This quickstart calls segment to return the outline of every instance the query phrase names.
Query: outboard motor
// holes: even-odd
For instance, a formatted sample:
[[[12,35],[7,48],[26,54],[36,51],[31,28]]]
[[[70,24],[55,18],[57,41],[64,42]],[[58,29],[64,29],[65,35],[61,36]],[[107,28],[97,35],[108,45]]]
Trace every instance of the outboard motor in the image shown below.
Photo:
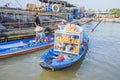
[[[47,29],[46,27],[44,31],[46,36],[50,34],[51,32],[51,28],[47,27]]]

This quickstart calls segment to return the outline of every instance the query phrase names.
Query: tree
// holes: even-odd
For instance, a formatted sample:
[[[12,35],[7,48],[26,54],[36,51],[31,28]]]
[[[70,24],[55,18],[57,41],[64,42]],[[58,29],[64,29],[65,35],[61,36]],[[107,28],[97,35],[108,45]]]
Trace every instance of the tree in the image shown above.
[[[114,8],[109,10],[112,14],[120,15],[120,9],[118,8]]]

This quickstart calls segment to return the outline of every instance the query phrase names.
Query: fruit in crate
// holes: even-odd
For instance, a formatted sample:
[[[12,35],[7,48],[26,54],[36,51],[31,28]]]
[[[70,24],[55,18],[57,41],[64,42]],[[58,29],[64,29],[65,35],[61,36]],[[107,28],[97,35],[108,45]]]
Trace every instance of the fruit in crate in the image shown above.
[[[76,26],[73,24],[67,24],[65,30],[67,32],[75,32],[76,30]]]
[[[79,40],[77,39],[72,39],[71,42],[73,44],[79,44]]]
[[[78,48],[79,50],[78,46],[74,46],[73,51],[74,53],[78,53]]]

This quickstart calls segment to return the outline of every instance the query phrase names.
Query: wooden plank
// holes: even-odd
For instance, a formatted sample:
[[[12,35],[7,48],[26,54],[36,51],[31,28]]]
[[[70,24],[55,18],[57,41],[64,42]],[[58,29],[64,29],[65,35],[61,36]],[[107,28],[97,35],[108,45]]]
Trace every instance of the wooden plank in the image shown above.
[[[36,34],[17,34],[19,35],[14,35],[8,36],[8,39],[13,38],[20,38],[25,37],[34,36]]]

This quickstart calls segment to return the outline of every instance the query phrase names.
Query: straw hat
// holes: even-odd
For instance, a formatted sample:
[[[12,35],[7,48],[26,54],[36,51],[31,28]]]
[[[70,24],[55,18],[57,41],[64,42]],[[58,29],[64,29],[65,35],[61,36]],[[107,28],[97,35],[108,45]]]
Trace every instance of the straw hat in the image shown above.
[[[39,26],[35,26],[37,27],[33,30],[36,32],[43,30],[43,28]]]

